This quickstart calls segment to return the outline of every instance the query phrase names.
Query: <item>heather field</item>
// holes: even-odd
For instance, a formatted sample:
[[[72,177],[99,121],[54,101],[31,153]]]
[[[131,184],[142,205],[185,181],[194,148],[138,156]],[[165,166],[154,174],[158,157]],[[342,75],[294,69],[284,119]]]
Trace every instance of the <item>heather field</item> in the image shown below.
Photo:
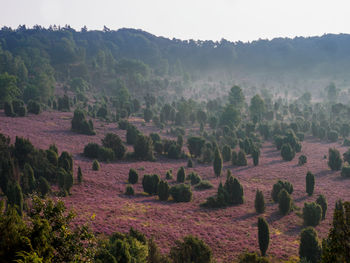
[[[63,198],[67,206],[74,209],[77,214],[77,225],[91,220],[91,226],[96,232],[109,234],[115,231],[127,232],[131,226],[143,232],[149,237],[153,236],[162,251],[167,252],[176,240],[188,234],[192,234],[201,238],[212,248],[215,257],[220,262],[230,262],[239,254],[245,251],[258,251],[257,232],[257,215],[254,208],[255,192],[257,188],[263,191],[267,205],[264,215],[269,224],[271,236],[268,254],[280,260],[286,260],[298,257],[299,233],[303,226],[301,215],[304,202],[315,201],[319,194],[324,194],[329,202],[326,218],[316,229],[321,237],[325,237],[330,227],[335,201],[339,198],[350,201],[349,180],[341,178],[340,172],[334,172],[329,169],[323,155],[328,155],[328,148],[335,147],[342,153],[347,150],[338,143],[325,143],[315,139],[307,138],[302,144],[302,151],[290,162],[284,162],[272,142],[265,142],[261,150],[260,164],[254,167],[250,156],[246,167],[233,167],[230,162],[224,163],[224,174],[228,168],[237,177],[243,185],[245,201],[243,205],[229,207],[225,209],[206,209],[199,207],[208,197],[216,193],[220,180],[225,181],[225,174],[219,179],[215,178],[212,165],[196,164],[194,168],[186,168],[186,172],[195,171],[204,179],[210,180],[214,186],[212,190],[198,191],[193,189],[193,200],[188,203],[160,202],[157,196],[149,196],[143,193],[141,182],[143,175],[157,173],[164,179],[167,170],[172,169],[175,175],[178,168],[187,164],[187,160],[172,160],[160,158],[155,162],[127,162],[101,163],[101,168],[98,172],[91,169],[92,160],[83,157],[82,153],[85,145],[90,142],[99,142],[107,132],[117,133],[125,142],[125,131],[118,129],[115,123],[107,123],[95,120],[96,136],[88,136],[74,133],[70,131],[73,112],[44,112],[39,115],[30,115],[24,118],[8,118],[0,111],[0,132],[11,137],[12,142],[16,135],[28,138],[36,147],[46,148],[53,143],[57,145],[60,152],[65,150],[73,154],[74,162],[74,176],[79,165],[82,169],[84,180],[82,184],[73,186],[71,196]],[[270,193],[273,185],[279,179],[286,179],[294,185],[293,199],[298,208],[287,216],[281,216],[277,204],[273,203]],[[135,168],[140,175],[138,183],[135,187],[136,196],[130,197],[123,194],[127,184],[128,172],[130,168]],[[142,119],[129,119],[142,133],[159,132],[162,137],[167,137],[166,128],[161,132],[149,124],[141,125]],[[305,176],[308,170],[315,174],[316,179],[314,196],[308,197],[305,191]],[[303,166],[297,166],[299,154],[305,154],[309,161]],[[132,152],[132,146],[127,149]]]

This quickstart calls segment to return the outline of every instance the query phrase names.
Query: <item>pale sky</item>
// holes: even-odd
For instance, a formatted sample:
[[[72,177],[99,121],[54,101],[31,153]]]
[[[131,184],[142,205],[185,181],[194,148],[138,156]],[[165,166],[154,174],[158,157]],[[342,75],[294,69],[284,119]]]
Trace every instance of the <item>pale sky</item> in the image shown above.
[[[98,0],[94,1],[90,0],[0,0],[0,27],[5,26],[16,28],[20,23],[31,27],[36,24],[46,27],[54,24],[63,26],[67,24],[78,30],[85,25],[90,29],[102,29],[104,25],[113,30],[126,27],[141,29],[156,35],[170,38],[212,40],[219,40],[223,38],[233,41],[249,41],[259,39],[270,39],[276,37],[310,36],[321,35],[325,33],[350,33],[350,0],[344,0],[211,0]]]

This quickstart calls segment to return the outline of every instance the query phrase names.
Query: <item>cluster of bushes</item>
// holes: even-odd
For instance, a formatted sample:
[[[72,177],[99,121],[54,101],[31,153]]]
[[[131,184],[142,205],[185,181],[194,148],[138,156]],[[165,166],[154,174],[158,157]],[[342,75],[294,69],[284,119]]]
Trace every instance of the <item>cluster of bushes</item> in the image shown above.
[[[299,139],[294,132],[293,129],[288,129],[285,134],[284,136],[280,135],[276,135],[274,139],[275,143],[276,146],[278,150],[281,150],[281,155],[284,161],[290,161],[294,159],[295,155],[296,152],[300,152],[302,147]]]
[[[94,130],[93,123],[91,119],[88,122],[86,119],[85,113],[83,110],[77,109],[74,111],[74,115],[71,123],[72,127],[72,131],[88,135],[95,135],[96,133]]]
[[[27,109],[23,101],[18,99],[15,99],[11,101],[5,101],[4,106],[4,111],[6,116],[11,117],[17,117],[15,116],[23,117],[26,115],[27,111]]]
[[[158,134],[154,133],[149,135],[152,138],[154,149],[159,155],[164,155],[168,157],[170,159],[177,159],[184,158],[185,154],[182,150],[182,143],[183,143],[182,139],[176,141],[172,140],[164,140],[166,139],[161,140],[160,136]],[[180,138],[183,138],[180,134]]]
[[[284,215],[288,214],[292,209],[293,207],[293,202],[291,196],[290,196],[293,192],[293,185],[287,181],[283,181],[279,180],[278,182],[273,185],[273,188],[271,194],[272,198],[274,201],[279,203],[279,208],[280,212]]]

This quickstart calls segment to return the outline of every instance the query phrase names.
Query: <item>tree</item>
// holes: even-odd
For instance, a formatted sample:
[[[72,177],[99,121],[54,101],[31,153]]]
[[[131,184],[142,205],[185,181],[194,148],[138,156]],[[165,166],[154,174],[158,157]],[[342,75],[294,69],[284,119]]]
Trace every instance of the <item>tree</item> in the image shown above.
[[[235,85],[231,88],[231,89],[229,93],[229,103],[238,108],[242,108],[244,106],[245,98],[241,88],[239,86]]]
[[[87,122],[86,117],[84,111],[80,110],[81,109],[77,109],[74,111],[74,115],[71,123],[72,127],[72,131],[88,135],[94,135],[96,134],[94,130],[92,121]]]
[[[328,206],[327,201],[324,195],[319,195],[316,201],[316,203],[320,205],[322,209],[322,220],[324,220],[326,215],[327,209]]]
[[[308,227],[304,229],[303,229],[300,235],[300,239],[299,254],[300,259],[304,258],[310,262],[315,263],[319,262],[321,254],[321,246],[320,246],[318,238],[317,233],[313,227]]]
[[[186,180],[185,179],[186,176],[184,167],[180,167],[177,173],[177,181],[178,183],[182,183]]]
[[[260,150],[257,146],[253,146],[252,152],[251,153],[253,158],[253,162],[254,166],[257,166],[259,164]]]
[[[15,207],[16,208],[19,215],[22,215],[23,209],[23,195],[22,190],[19,184],[14,182],[9,184],[6,195],[7,195],[8,200],[8,204]]]
[[[262,121],[262,116],[263,118],[266,109],[265,108],[265,103],[263,99],[257,94],[258,95],[253,96],[251,100],[250,111],[251,118],[255,123],[258,122]]]
[[[284,215],[288,214],[291,211],[292,207],[292,200],[288,192],[284,189],[282,189],[278,195],[279,208],[280,212]]]
[[[241,115],[239,110],[232,105],[228,104],[224,109],[224,110],[221,115],[220,120],[220,125],[226,125],[232,128],[238,126],[241,120]]]
[[[279,181],[273,185],[273,188],[271,193],[272,199],[275,201],[273,202],[278,202],[278,197],[281,190],[284,189],[290,194],[294,193],[293,192],[293,186],[290,182],[286,181],[277,180]]]
[[[50,194],[51,188],[48,182],[45,178],[41,176],[38,180],[38,189],[41,194],[42,197],[45,197],[49,192]]]
[[[126,140],[127,144],[135,145],[134,144],[136,143],[137,137],[141,134],[139,130],[133,125],[128,125],[126,135]]]
[[[343,162],[341,158],[340,154],[338,150],[334,148],[329,148],[328,161],[328,165],[333,171],[337,171],[341,169],[342,163]]]
[[[282,145],[281,150],[281,155],[284,161],[289,161],[293,160],[293,159],[295,156],[295,152],[294,150],[289,143],[286,143]]]
[[[153,117],[153,113],[151,109],[147,108],[145,109],[144,110],[144,118],[145,122],[149,122],[152,118]]]
[[[215,177],[219,177],[221,174],[222,167],[223,163],[221,154],[218,148],[218,146],[215,151],[213,166],[215,175],[217,176]]]
[[[32,192],[35,188],[36,184],[33,170],[29,163],[25,163],[24,168],[23,175],[21,179],[21,187],[24,194],[32,193]]]
[[[167,201],[169,197],[170,193],[170,188],[167,181],[161,180],[158,185],[158,194],[159,200],[163,201]]]
[[[311,196],[313,194],[315,182],[315,176],[309,171],[308,170],[306,177],[306,191],[309,196]]]
[[[172,186],[170,189],[170,194],[175,202],[190,202],[192,198],[192,192],[190,186],[185,184],[177,184],[179,185]]]
[[[153,143],[151,138],[147,136],[141,134],[137,136],[136,144],[135,142],[134,147],[134,156],[138,159],[150,161],[154,161],[153,148]]]
[[[195,158],[200,156],[202,154],[202,150],[204,146],[205,142],[205,140],[201,137],[189,137],[187,141],[188,148],[190,152],[191,155],[195,157]]]
[[[111,133],[107,133],[102,141],[102,145],[107,148],[109,148],[113,150],[117,159],[122,159],[124,156],[126,152],[126,148],[123,143],[119,136],[116,134]]]
[[[2,104],[6,101],[10,101],[20,95],[20,91],[17,86],[17,80],[15,76],[11,75],[10,75],[6,72],[2,74],[0,74],[0,104]]]
[[[81,168],[79,165],[77,175],[77,180],[79,184],[81,184],[83,179],[82,170],[81,172]]]
[[[262,256],[265,256],[269,245],[269,227],[267,222],[264,218],[260,217],[258,219],[258,234],[259,246]]]
[[[142,184],[144,191],[145,192],[151,195],[157,194],[158,190],[158,185],[160,180],[159,175],[155,174],[151,175],[145,174],[142,181]]]
[[[246,154],[245,154],[244,150],[240,150],[238,153],[237,160],[237,165],[240,166],[246,166],[247,164]]]
[[[128,181],[130,184],[136,184],[138,180],[138,174],[136,170],[132,168],[129,170],[129,174]]]
[[[222,149],[222,153],[223,161],[226,162],[231,160],[231,155],[232,155],[231,151],[231,147],[228,145],[224,145]]]
[[[257,213],[264,213],[265,211],[265,203],[264,196],[262,192],[263,191],[261,191],[257,189],[255,199],[255,209]]]
[[[322,215],[322,210],[321,206],[314,202],[309,203],[307,202],[304,203],[303,214],[304,224],[307,226],[316,226],[320,223]]]

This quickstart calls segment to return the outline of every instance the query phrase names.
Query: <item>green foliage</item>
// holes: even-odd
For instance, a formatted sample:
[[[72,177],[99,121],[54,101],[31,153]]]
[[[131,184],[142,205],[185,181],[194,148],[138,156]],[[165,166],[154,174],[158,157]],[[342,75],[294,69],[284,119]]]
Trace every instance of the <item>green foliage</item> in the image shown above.
[[[68,96],[66,94],[62,97],[60,97],[58,98],[58,102],[57,105],[58,103],[57,109],[60,111],[70,111],[70,105]]]
[[[292,209],[292,200],[288,192],[284,189],[282,189],[278,195],[278,199],[279,207],[280,212],[284,215],[288,214]]]
[[[303,259],[304,258],[310,262],[315,263],[319,262],[321,254],[321,246],[318,239],[317,233],[313,227],[308,227],[303,229],[300,235],[299,258]]]
[[[171,257],[173,263],[212,263],[212,253],[210,247],[201,240],[196,237],[190,235],[184,237],[183,241],[176,240],[175,246],[171,248],[170,255],[170,259]]]
[[[228,95],[229,96],[229,100],[230,104],[231,104],[236,107],[241,108],[244,106],[245,98],[242,89],[238,86],[236,85],[232,87]]]
[[[306,192],[310,197],[313,194],[314,190],[315,180],[315,176],[309,171],[308,170],[306,177]]]
[[[302,166],[303,165],[306,163],[307,163],[307,157],[304,155],[300,155],[298,161],[298,165]]]
[[[213,188],[213,186],[210,181],[206,180],[201,180],[200,183],[196,184],[195,187],[196,190],[205,190]]]
[[[44,197],[49,193],[51,192],[51,188],[48,182],[45,178],[41,176],[40,178],[39,176],[38,183],[38,190],[40,193],[42,197]]]
[[[239,256],[239,260],[238,263],[270,263],[270,261],[265,257],[261,257],[255,253],[244,253]]]
[[[232,165],[238,165],[238,155],[236,151],[234,149],[232,152],[232,160],[231,158]]]
[[[264,114],[266,110],[265,103],[263,99],[257,94],[251,98],[251,104],[249,109],[251,118],[255,123],[261,121]]]
[[[195,158],[200,156],[202,153],[203,148],[205,143],[205,141],[203,138],[199,137],[191,137],[187,139],[188,148],[189,150],[191,155],[195,157]]]
[[[129,170],[129,174],[128,181],[130,184],[136,184],[138,181],[138,174],[136,170],[132,168]]]
[[[172,180],[173,179],[172,170],[171,169],[167,171],[166,174],[166,179],[168,180]]]
[[[102,141],[102,145],[107,148],[109,148],[113,150],[116,158],[119,160],[123,158],[126,152],[126,148],[123,143],[119,136],[116,134],[111,133],[107,133]]]
[[[177,173],[177,182],[180,183],[184,183],[185,181],[186,176],[184,167],[180,167]]]
[[[125,195],[134,195],[134,190],[132,186],[131,185],[127,185],[125,193]]]
[[[153,117],[153,113],[151,109],[147,108],[145,108],[144,111],[144,118],[145,122],[150,122],[150,121],[152,118]]]
[[[232,128],[238,126],[239,122],[240,124],[241,118],[240,111],[232,105],[230,104],[228,104],[224,109],[220,118],[220,125],[226,125]]]
[[[264,213],[265,211],[265,203],[264,196],[262,192],[263,191],[261,191],[257,189],[255,199],[255,208],[256,212],[260,214],[260,213]]]
[[[13,99],[14,99],[20,95],[20,91],[17,86],[17,80],[15,76],[11,75],[10,75],[6,72],[1,74],[0,75],[0,104],[2,104],[6,101],[10,101]]]
[[[8,205],[13,206],[16,208],[19,215],[22,215],[23,209],[23,195],[22,190],[19,184],[14,182],[8,185],[6,194],[8,199]]]
[[[309,203],[307,202],[304,203],[303,214],[304,224],[307,226],[316,226],[320,223],[322,215],[322,207],[318,204],[314,202]]]
[[[273,185],[273,188],[271,194],[272,198],[274,202],[278,202],[278,197],[281,190],[284,189],[290,194],[294,193],[293,192],[293,186],[290,182],[286,181],[277,180],[279,181]]]
[[[225,162],[230,161],[232,157],[231,154],[231,147],[227,145],[224,145],[223,150],[222,148],[222,153],[223,161]]]
[[[80,165],[78,168],[77,176],[77,180],[79,184],[81,184],[83,179],[83,176],[82,171]]]
[[[238,153],[237,160],[237,165],[240,166],[245,166],[247,165],[246,152],[245,154],[244,150],[240,150]]]
[[[27,109],[26,108],[23,101],[18,99],[13,99],[15,100],[12,100],[13,109],[15,114],[20,117],[24,117],[26,114]]]
[[[98,161],[98,160],[95,159],[92,164],[92,168],[95,172],[96,171],[100,170],[100,165]]]
[[[337,141],[339,136],[338,137],[338,132],[334,130],[330,130],[327,134],[327,137],[330,142],[335,142]]]
[[[15,117],[15,114],[13,110],[12,102],[6,101],[4,103],[4,111],[6,116],[9,117]]]
[[[58,156],[56,152],[52,150],[48,149],[47,151],[46,149],[46,156],[48,160],[53,166],[57,166],[58,164]]]
[[[316,201],[317,204],[321,206],[322,210],[322,218],[320,219],[324,220],[326,215],[327,209],[328,206],[327,201],[324,195],[319,195]]]
[[[127,129],[129,126],[130,125],[128,121],[126,120],[120,120],[118,123],[119,128],[122,130],[127,130]]]
[[[214,156],[214,160],[213,165],[214,172],[216,176],[217,177],[221,176],[221,174],[223,163],[221,154],[218,148],[216,148]]]
[[[100,107],[99,108],[97,112],[96,115],[99,119],[100,118],[105,119],[107,117],[108,113],[107,107],[104,105]]]
[[[189,173],[191,174],[188,174],[187,178],[185,179],[190,180],[191,185],[196,185],[200,183],[202,179],[201,178],[197,173],[193,172]]]
[[[145,192],[151,195],[153,195],[157,194],[158,190],[158,185],[160,180],[159,175],[155,174],[151,175],[145,174],[142,181],[142,184],[144,191]]]
[[[190,202],[192,198],[192,192],[190,186],[185,184],[177,184],[179,185],[172,186],[170,189],[170,194],[175,202]]]
[[[342,166],[342,162],[343,162],[341,158],[340,154],[338,150],[334,148],[329,148],[328,161],[328,166],[332,169],[330,170],[336,171],[340,170]]]
[[[103,147],[99,147],[98,152],[98,160],[104,162],[109,162],[114,160],[115,159],[115,155],[114,151],[110,148]]]
[[[350,149],[348,149],[343,155],[344,162],[346,162],[350,163]]]
[[[148,161],[154,161],[153,148],[153,143],[151,138],[147,136],[143,135],[138,135],[137,138],[136,142],[134,145],[134,154],[135,158]]]
[[[89,135],[94,135],[96,134],[94,130],[93,124],[91,120],[88,122],[86,119],[85,113],[83,110],[77,109],[74,111],[74,115],[71,123],[72,127],[72,130],[78,133]]]
[[[254,146],[251,153],[253,158],[253,162],[254,166],[257,166],[259,164],[260,150],[257,146]]]
[[[98,144],[94,143],[91,143],[87,144],[84,148],[84,156],[90,158],[98,158],[98,154],[100,146]]]
[[[30,100],[27,105],[28,112],[31,113],[36,114],[36,115],[40,113],[41,109],[41,108],[40,104],[36,101]]]
[[[163,201],[167,201],[170,195],[170,188],[167,181],[161,180],[158,185],[158,194],[159,200]]]
[[[24,166],[23,175],[21,178],[21,187],[24,194],[28,194],[33,192],[36,186],[36,181],[34,176],[34,172],[32,168],[29,163],[26,163]]]
[[[294,150],[289,143],[286,143],[282,145],[281,150],[281,155],[284,161],[289,161],[293,160],[293,159],[295,156],[295,152]]]
[[[347,163],[345,163],[341,170],[341,176],[345,178],[349,178],[350,176],[350,165]]]
[[[270,237],[269,232],[269,226],[267,222],[264,218],[260,217],[258,219],[258,236],[259,246],[262,256],[265,256],[269,245],[269,241]]]
[[[129,144],[134,145],[136,143],[137,137],[141,134],[139,130],[133,125],[131,125],[129,124],[127,128],[126,138],[126,142]]]
[[[188,159],[187,166],[189,168],[193,168],[193,163],[192,159]]]

